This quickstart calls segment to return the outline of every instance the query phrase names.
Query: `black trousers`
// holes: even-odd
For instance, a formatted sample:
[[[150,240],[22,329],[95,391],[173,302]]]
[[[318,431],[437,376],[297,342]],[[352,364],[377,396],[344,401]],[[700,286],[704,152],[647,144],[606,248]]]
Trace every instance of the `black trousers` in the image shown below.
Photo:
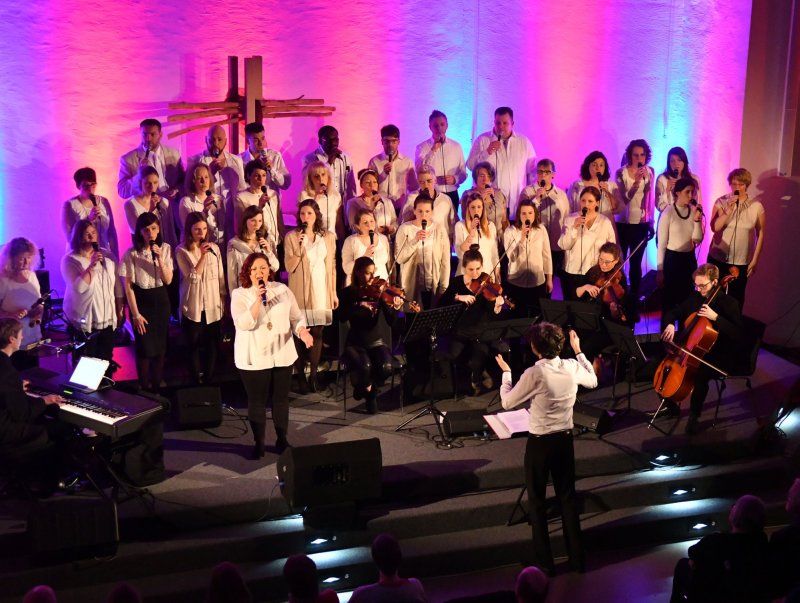
[[[278,437],[285,437],[288,431],[289,413],[289,394],[292,371],[292,366],[258,370],[239,370],[246,393],[248,402],[248,415],[251,422],[264,424],[266,420],[266,412],[267,400],[271,401],[273,423]]]
[[[584,564],[584,556],[578,508],[576,503],[574,446],[571,430],[539,436],[529,435],[525,456],[525,472],[529,503],[535,563],[540,567],[553,568],[554,564],[547,525],[546,488],[549,476],[551,476],[556,496],[560,504],[563,530],[570,560],[574,567],[582,568]]]
[[[740,312],[743,310],[745,299],[745,291],[748,279],[747,274],[747,265],[735,265],[722,262],[714,258],[709,255],[707,259],[708,263],[714,264],[719,268],[720,276],[720,280],[729,274],[731,266],[739,269],[739,277],[729,283],[728,287],[727,294],[735,298],[739,303]]]
[[[72,354],[73,363],[77,362],[80,357],[85,356],[107,360],[111,361],[113,357],[114,339],[114,329],[110,326],[103,329],[93,331],[88,334],[68,324],[67,328],[69,336],[78,342],[86,341],[85,345],[75,350]]]
[[[646,240],[650,226],[646,223],[635,224],[617,223],[617,230],[623,258],[626,258],[640,242]],[[630,297],[632,298],[634,304],[638,302],[638,295],[642,277],[642,261],[647,244],[643,244],[631,258],[629,264]]]
[[[212,379],[217,359],[218,346],[221,336],[220,320],[210,324],[206,322],[206,315],[203,310],[200,322],[195,322],[183,316],[181,324],[190,350],[190,368],[192,376],[195,381],[199,378],[200,372],[204,373],[207,380]]]
[[[459,216],[460,202],[458,191],[454,191],[445,193],[451,200],[454,208],[455,215],[458,217]]]
[[[697,267],[697,262],[694,252],[679,252],[666,250],[663,267],[664,285],[663,290],[662,315],[683,302],[694,290],[692,274]],[[662,324],[662,330],[666,325]]]
[[[354,388],[365,388],[370,385],[378,387],[391,375],[392,367],[392,359],[391,354],[387,346],[383,344],[368,348],[357,346],[347,346],[344,351],[344,356],[352,384]]]

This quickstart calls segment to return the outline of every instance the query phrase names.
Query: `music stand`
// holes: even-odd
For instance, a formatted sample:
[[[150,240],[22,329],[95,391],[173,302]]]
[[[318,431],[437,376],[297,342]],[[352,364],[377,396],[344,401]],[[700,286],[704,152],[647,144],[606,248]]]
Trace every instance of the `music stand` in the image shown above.
[[[645,364],[648,360],[635,337],[634,332],[631,328],[625,326],[606,319],[602,319],[602,323],[610,338],[614,346],[617,348],[619,356],[624,358],[627,365],[627,377],[628,387],[626,412],[631,411],[632,384],[635,377],[635,367],[638,362],[640,367]],[[616,379],[614,379],[612,390],[612,395],[613,405],[616,406],[617,400],[615,395]]]
[[[541,316],[520,318],[498,321],[490,321],[487,325],[487,329],[481,335],[480,342],[491,342],[506,338],[520,338],[526,335],[532,324],[534,324]],[[499,388],[497,393],[486,407],[488,412],[491,408],[499,399]]]
[[[540,297],[539,301],[542,315],[545,321],[564,327],[593,331],[598,331],[600,327],[600,320],[601,308],[599,304],[591,302],[555,300]]]
[[[429,310],[425,310],[416,314],[402,341],[405,344],[416,341],[429,340],[431,351],[431,358],[434,359],[437,348],[438,337],[453,330],[465,307],[463,303],[451,305]],[[419,412],[398,426],[395,431],[400,431],[417,419],[427,415],[433,416],[444,447],[450,447],[450,439],[445,435],[442,425],[443,414],[438,408],[434,399],[434,373],[432,364],[429,373],[429,387],[430,397],[426,406]]]

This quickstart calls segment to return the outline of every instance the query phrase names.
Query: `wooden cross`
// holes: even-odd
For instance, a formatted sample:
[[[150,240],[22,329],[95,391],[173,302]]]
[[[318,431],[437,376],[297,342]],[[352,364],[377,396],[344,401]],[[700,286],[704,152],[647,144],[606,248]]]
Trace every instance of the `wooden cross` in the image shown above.
[[[229,151],[235,154],[239,153],[239,123],[262,122],[264,118],[309,117],[325,117],[333,114],[335,107],[324,105],[324,99],[307,99],[302,96],[294,99],[281,100],[275,99],[263,99],[262,76],[262,56],[256,56],[244,58],[244,95],[239,95],[238,56],[228,56],[228,92],[225,100],[220,102],[168,102],[168,111],[189,111],[167,115],[167,124],[180,124],[209,118],[224,117],[225,119],[191,125],[169,133],[169,140],[196,130],[218,125],[229,125]]]

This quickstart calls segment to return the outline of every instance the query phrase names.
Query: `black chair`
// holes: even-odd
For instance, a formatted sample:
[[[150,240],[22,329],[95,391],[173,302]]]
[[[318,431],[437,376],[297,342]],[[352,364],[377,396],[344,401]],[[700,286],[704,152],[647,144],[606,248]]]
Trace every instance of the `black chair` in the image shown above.
[[[727,380],[744,380],[747,389],[752,390],[751,378],[757,367],[757,361],[766,326],[765,323],[743,315],[744,332],[736,346],[736,352],[733,356],[734,362],[726,376],[719,375],[713,379],[717,392],[717,398],[715,412],[712,427],[716,426],[722,395],[727,387]],[[757,412],[753,401],[754,417]]]

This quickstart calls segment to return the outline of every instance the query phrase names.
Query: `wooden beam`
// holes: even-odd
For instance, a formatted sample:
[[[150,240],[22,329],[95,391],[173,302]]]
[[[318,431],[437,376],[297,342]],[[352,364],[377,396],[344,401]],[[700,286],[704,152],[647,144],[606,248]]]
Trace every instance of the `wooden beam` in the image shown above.
[[[172,139],[190,132],[205,128],[209,128],[216,125],[237,124],[240,120],[238,116],[229,119],[217,122],[204,124],[198,124],[172,132],[168,134],[168,139]],[[233,153],[232,149],[230,152]]]
[[[190,113],[169,115],[167,118],[167,123],[180,123],[210,117],[214,117],[224,115],[237,115],[239,110],[235,108],[232,110],[222,108],[224,109],[215,109]]]
[[[239,100],[238,56],[231,56],[228,56],[228,91],[226,100],[231,101],[235,99]],[[238,120],[234,121],[229,121],[228,144],[229,151],[233,154],[239,154],[239,149]]]
[[[257,120],[257,106],[260,110],[260,103],[262,99],[262,56],[252,56],[244,59],[245,88],[244,93],[245,98],[243,112],[245,123],[250,123]]]
[[[229,108],[238,109],[238,102],[221,101],[223,102],[172,102],[168,103],[168,110],[201,110],[223,108]]]
[[[330,116],[334,113],[330,112],[319,113],[307,112],[278,112],[274,113],[266,113],[262,116],[265,118],[273,118],[296,117],[323,117]]]
[[[288,104],[309,105],[320,105],[325,103],[324,99],[305,99],[302,96],[294,99],[277,100],[279,99],[265,99],[261,101],[262,106],[280,106]]]

